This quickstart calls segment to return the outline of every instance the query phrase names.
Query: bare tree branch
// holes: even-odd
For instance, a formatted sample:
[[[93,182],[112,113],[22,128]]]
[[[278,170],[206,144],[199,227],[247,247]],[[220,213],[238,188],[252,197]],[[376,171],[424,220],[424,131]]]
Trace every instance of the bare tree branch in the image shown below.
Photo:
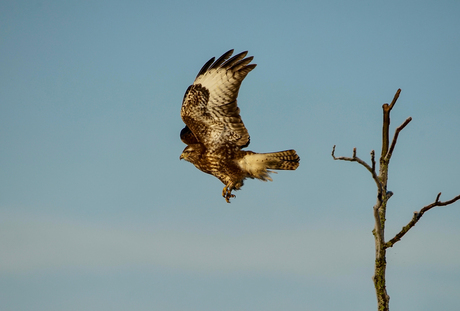
[[[389,142],[389,137],[390,115],[390,111],[391,111],[400,95],[401,89],[398,89],[394,96],[394,97],[390,105],[386,103],[382,106],[383,110],[383,119],[382,138],[382,142],[381,159],[385,159],[384,158],[388,152]]]
[[[395,104],[397,100],[398,99],[401,92],[401,89],[398,89],[394,96],[394,97],[389,107],[389,110],[391,110]]]
[[[385,156],[388,151],[389,140],[389,136],[390,116],[390,106],[386,103],[382,106],[383,110],[383,116],[382,137],[382,142],[381,159]]]
[[[395,235],[396,236],[386,243],[385,244],[385,248],[388,248],[393,246],[396,242],[400,241],[403,236],[416,224],[423,215],[426,212],[434,207],[439,206],[444,206],[449,205],[455,202],[460,199],[460,195],[459,195],[448,201],[443,202],[439,201],[441,195],[441,191],[437,196],[434,202],[424,207],[418,212],[414,212],[413,218],[412,219],[407,225],[403,227],[401,231]]]
[[[412,119],[413,118],[409,117],[395,130],[395,132],[390,148],[386,154],[385,156],[385,160],[388,161],[389,161],[394,150],[399,134]]]
[[[368,165],[365,161],[356,156],[356,148],[353,149],[353,155],[350,159],[350,157],[336,157],[335,154],[335,149],[336,145],[334,145],[332,150],[332,154],[331,154],[334,160],[340,160],[353,162],[357,162],[366,168],[371,174],[376,184],[380,194],[383,190],[383,187],[379,179],[375,170],[375,154],[374,150],[371,151],[371,155],[372,167]]]
[[[373,150],[371,151],[371,155],[372,171],[376,172],[375,171],[375,163],[376,165],[375,158],[375,151]]]

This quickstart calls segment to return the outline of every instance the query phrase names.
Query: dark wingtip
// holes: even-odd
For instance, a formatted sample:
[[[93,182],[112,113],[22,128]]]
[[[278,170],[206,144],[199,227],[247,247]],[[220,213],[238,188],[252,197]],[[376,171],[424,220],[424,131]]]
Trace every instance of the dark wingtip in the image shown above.
[[[246,73],[246,74],[255,68],[257,64],[249,64],[253,60],[253,56],[245,58],[249,51],[244,51],[232,57],[231,57],[235,49],[230,49],[221,56],[215,61],[215,57],[211,58],[200,70],[196,77],[197,78],[205,73],[209,70],[216,68],[220,68],[220,67],[229,69],[230,68],[236,71],[241,71]]]
[[[213,57],[203,66],[199,72],[196,77],[198,77],[203,74],[207,71],[211,69],[216,68],[220,66],[225,62],[226,62],[229,57],[233,54],[234,50],[235,49],[230,49],[221,56],[216,60],[215,61],[215,57]]]
[[[205,63],[205,64],[200,70],[196,77],[198,77],[206,72],[213,63],[215,59],[215,57],[213,57]]]

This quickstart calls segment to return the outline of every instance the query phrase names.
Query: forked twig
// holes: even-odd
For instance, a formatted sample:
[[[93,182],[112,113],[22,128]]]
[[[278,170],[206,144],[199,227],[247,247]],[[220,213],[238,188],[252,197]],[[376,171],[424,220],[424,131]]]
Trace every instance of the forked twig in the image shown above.
[[[335,151],[336,145],[334,145],[331,154],[334,160],[340,160],[353,162],[357,162],[366,168],[371,174],[379,190],[379,191],[383,191],[383,187],[379,179],[375,170],[375,153],[373,149],[371,152],[371,159],[372,167],[364,161],[358,157],[356,155],[356,148],[353,149],[353,156],[351,157],[342,157],[344,156],[336,157],[335,155]]]
[[[403,227],[401,231],[394,236],[391,240],[385,243],[385,248],[388,248],[393,246],[396,242],[400,241],[403,236],[416,224],[423,215],[426,212],[434,207],[439,206],[444,206],[449,205],[455,202],[460,199],[460,195],[459,195],[448,201],[443,202],[439,201],[441,195],[441,191],[437,196],[434,202],[424,207],[419,211],[418,212],[414,212],[414,214],[411,220],[407,225]]]

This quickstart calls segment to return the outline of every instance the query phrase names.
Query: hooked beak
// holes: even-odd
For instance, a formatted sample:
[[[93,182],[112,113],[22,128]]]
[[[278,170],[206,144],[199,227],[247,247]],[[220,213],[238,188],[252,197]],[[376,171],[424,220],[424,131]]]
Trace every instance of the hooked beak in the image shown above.
[[[184,159],[183,154],[181,154],[179,160],[180,160]]]

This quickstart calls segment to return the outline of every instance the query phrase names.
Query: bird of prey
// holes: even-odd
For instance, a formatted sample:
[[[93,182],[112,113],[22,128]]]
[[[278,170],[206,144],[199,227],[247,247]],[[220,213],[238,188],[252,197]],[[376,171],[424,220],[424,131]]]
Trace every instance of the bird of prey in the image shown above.
[[[246,57],[247,51],[243,52],[232,57],[233,50],[230,50],[217,59],[211,58],[200,70],[193,84],[186,89],[181,108],[181,117],[186,126],[180,131],[180,138],[187,146],[179,157],[191,163],[200,170],[216,177],[225,185],[222,194],[228,204],[235,195],[231,191],[241,189],[246,178],[255,178],[265,181],[273,179],[268,175],[275,170],[295,170],[299,165],[300,159],[295,150],[289,150],[271,153],[259,153],[241,150],[249,145],[250,137],[240,115],[240,110],[237,105],[237,98],[240,86],[247,74],[255,68],[257,64],[250,64],[254,57]]]

